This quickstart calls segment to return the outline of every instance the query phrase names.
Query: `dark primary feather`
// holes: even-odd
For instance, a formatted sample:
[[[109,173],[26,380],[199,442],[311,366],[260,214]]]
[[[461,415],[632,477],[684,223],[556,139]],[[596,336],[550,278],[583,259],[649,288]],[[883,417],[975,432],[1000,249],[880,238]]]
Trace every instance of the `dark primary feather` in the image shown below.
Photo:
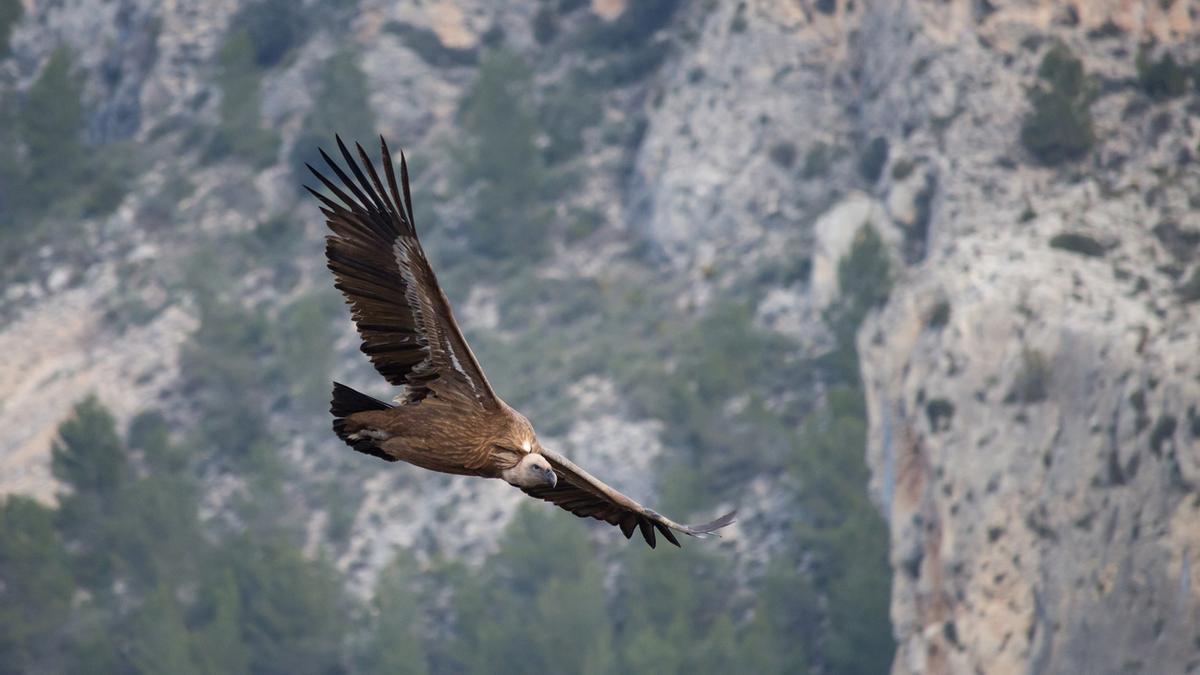
[[[444,394],[455,395],[487,408],[497,405],[496,397],[457,325],[449,305],[426,258],[414,228],[406,162],[402,153],[399,187],[387,144],[380,138],[384,181],[362,146],[356,143],[357,159],[338,136],[337,145],[346,170],[322,149],[320,153],[336,181],[311,166],[307,167],[333,197],[305,186],[320,202],[332,234],[326,238],[326,256],[337,287],[347,299],[362,342],[361,348],[381,375],[394,385],[405,387],[408,402],[421,401],[437,388]]]
[[[709,523],[693,526],[679,524],[640,504],[594,477],[564,457],[544,449],[542,454],[555,470],[558,480],[556,487],[521,488],[529,495],[554,504],[580,517],[590,517],[618,526],[627,538],[631,538],[635,530],[640,530],[643,538],[651,548],[656,547],[656,531],[676,546],[681,546],[672,530],[703,538],[734,522],[736,512],[731,512]]]

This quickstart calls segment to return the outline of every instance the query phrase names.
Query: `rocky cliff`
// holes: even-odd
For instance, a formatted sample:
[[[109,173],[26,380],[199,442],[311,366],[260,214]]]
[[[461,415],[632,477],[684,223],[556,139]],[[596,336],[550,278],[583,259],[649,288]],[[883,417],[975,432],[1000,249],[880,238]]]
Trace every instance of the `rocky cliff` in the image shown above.
[[[704,311],[753,283],[755,324],[817,357],[836,347],[824,319],[840,297],[839,265],[865,226],[880,234],[893,264],[891,297],[860,328],[857,343],[868,407],[870,493],[891,527],[892,622],[899,647],[892,672],[1186,672],[1200,664],[1200,498],[1200,303],[1200,170],[1199,10],[1185,2],[752,1],[674,5],[635,64],[639,71],[594,100],[598,121],[583,132],[578,185],[555,214],[594,213],[586,237],[558,242],[538,269],[544,278],[611,286],[631,276],[658,287],[685,315]],[[440,245],[453,252],[455,225],[470,216],[463,196],[451,194],[458,109],[482,52],[498,39],[538,64],[535,80],[554,83],[578,58],[550,33],[659,20],[621,2],[600,2],[539,25],[539,2],[307,3],[314,18],[301,44],[261,76],[259,123],[278,133],[281,144],[264,163],[206,160],[194,130],[219,125],[230,89],[219,85],[221,49],[243,2],[27,2],[0,73],[6,92],[27,92],[57,45],[69,45],[83,79],[90,143],[131,143],[141,148],[136,179],[112,215],[64,223],[4,273],[0,320],[0,491],[53,496],[48,453],[55,429],[81,394],[94,391],[124,421],[150,404],[177,404],[175,416],[189,423],[180,354],[200,322],[199,293],[185,282],[189,260],[277,215],[305,233],[292,262],[233,279],[236,294],[280,307],[328,283],[320,261],[316,210],[298,201],[288,159],[314,106],[314,74],[348,42],[356,49],[378,128],[416,148],[424,195],[441,194],[431,215],[449,233]],[[323,459],[333,449],[320,426],[285,409],[272,427],[314,484],[336,471],[363,491],[337,562],[369,582],[397,547],[470,555],[488,546],[521,497],[500,485],[413,480],[409,472],[376,473]],[[551,434],[584,464],[619,457],[631,445],[646,449],[612,480],[644,495],[648,462],[678,442],[606,377],[592,376],[569,387],[570,419]],[[1066,142],[1029,132],[1033,90],[1063,95],[1047,61],[1052,53],[1083,68],[1073,105],[1086,112],[1091,132],[1063,158],[1038,153]],[[508,350],[534,339],[506,326],[506,317],[525,314],[512,292],[466,281],[454,288],[465,325]],[[746,524],[729,542],[748,561],[769,557],[785,517],[745,504]],[[339,322],[336,370],[370,383],[348,324]],[[786,505],[787,479],[765,474],[752,483],[756,503]],[[1146,65],[1165,53],[1186,66],[1164,92]],[[331,514],[310,500],[314,543]],[[652,276],[629,272],[628,255],[654,262]],[[798,397],[819,400],[827,393],[818,387]]]
[[[917,128],[892,146],[901,158],[917,158],[935,181],[924,259],[910,265],[887,306],[858,334],[870,409],[872,489],[891,525],[894,578],[892,616],[900,646],[893,672],[1192,672],[1200,660],[1196,629],[1199,608],[1194,563],[1198,526],[1196,469],[1200,451],[1198,354],[1200,315],[1186,281],[1195,273],[1200,177],[1194,158],[1200,136],[1195,96],[1157,101],[1138,88],[1134,54],[1150,40],[1173,45],[1194,60],[1196,10],[1185,3],[1011,3],[989,3],[985,13],[961,3],[957,15],[917,5],[879,17],[877,38],[902,52],[924,54],[943,90],[893,56],[870,69],[884,103],[875,124],[903,129],[914,114],[949,120],[944,126]],[[1017,143],[1041,53],[1031,45],[1047,37],[1064,41],[1100,83],[1091,106],[1097,141],[1087,158],[1065,166],[1041,167]]]

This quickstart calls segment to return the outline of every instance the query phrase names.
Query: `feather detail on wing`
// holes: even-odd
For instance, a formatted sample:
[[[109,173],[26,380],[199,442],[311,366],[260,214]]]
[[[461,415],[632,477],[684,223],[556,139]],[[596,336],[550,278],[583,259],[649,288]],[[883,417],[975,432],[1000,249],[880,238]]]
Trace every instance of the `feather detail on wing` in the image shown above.
[[[554,504],[580,517],[591,517],[618,526],[627,538],[631,538],[635,530],[639,530],[650,548],[656,547],[656,531],[676,546],[681,546],[672,531],[700,538],[716,536],[716,531],[735,522],[736,510],[711,522],[692,526],[680,524],[647,508],[604,483],[559,454],[543,449],[541,453],[556,472],[558,479],[556,487],[521,488],[529,495]]]
[[[307,167],[333,197],[305,186],[321,203],[332,234],[326,238],[326,255],[338,288],[345,296],[362,341],[361,348],[381,375],[394,385],[405,387],[405,398],[410,404],[431,395],[459,397],[491,410],[498,400],[454,319],[450,304],[442,291],[421,247],[413,223],[412,202],[405,159],[401,153],[401,189],[398,185],[387,144],[380,138],[386,188],[368,154],[356,143],[357,161],[339,137],[336,142],[350,175],[321,149],[321,156],[338,180],[332,180],[311,166]]]

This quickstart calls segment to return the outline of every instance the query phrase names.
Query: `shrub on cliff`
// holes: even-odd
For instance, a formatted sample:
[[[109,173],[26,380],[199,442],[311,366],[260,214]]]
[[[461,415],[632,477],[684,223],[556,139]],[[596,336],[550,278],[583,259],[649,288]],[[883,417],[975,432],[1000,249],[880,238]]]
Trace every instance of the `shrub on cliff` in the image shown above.
[[[1144,47],[1139,51],[1136,61],[1139,87],[1150,97],[1157,100],[1175,98],[1184,94],[1187,87],[1188,73],[1184,65],[1178,63],[1170,53],[1166,53],[1157,59],[1150,59],[1150,48]]]
[[[9,48],[9,40],[12,28],[22,16],[23,12],[23,3],[19,0],[0,0],[0,57],[6,56]]]
[[[1056,165],[1080,159],[1089,153],[1095,140],[1090,107],[1094,90],[1080,60],[1063,43],[1058,43],[1047,52],[1038,70],[1039,81],[1026,92],[1031,108],[1024,120],[1020,134],[1021,142],[1040,163],[1047,165]]]

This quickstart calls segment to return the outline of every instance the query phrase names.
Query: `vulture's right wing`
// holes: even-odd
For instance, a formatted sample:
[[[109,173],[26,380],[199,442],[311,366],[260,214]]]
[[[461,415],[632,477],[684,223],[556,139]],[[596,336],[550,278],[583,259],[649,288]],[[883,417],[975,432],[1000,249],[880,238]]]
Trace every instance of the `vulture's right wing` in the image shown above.
[[[736,511],[728,513],[713,521],[702,525],[691,526],[680,524],[645,507],[599,480],[563,456],[543,448],[541,453],[557,474],[558,480],[556,487],[521,488],[529,495],[552,503],[578,516],[595,518],[618,526],[627,538],[631,538],[636,528],[640,529],[642,536],[652,549],[656,546],[656,528],[672,545],[681,546],[671,530],[700,538],[714,535],[717,530],[733,523]]]
[[[321,155],[339,181],[335,182],[312,167],[307,167],[334,197],[329,197],[305,186],[320,201],[332,234],[327,237],[326,254],[338,288],[351,306],[352,316],[362,340],[361,350],[368,355],[376,369],[393,385],[405,387],[408,401],[418,401],[433,391],[455,394],[489,409],[499,405],[495,395],[455,321],[450,305],[429,265],[415,231],[406,162],[401,154],[401,192],[386,143],[380,139],[386,189],[369,157],[360,145],[356,145],[362,168],[339,137],[338,148],[353,178],[321,149]]]

